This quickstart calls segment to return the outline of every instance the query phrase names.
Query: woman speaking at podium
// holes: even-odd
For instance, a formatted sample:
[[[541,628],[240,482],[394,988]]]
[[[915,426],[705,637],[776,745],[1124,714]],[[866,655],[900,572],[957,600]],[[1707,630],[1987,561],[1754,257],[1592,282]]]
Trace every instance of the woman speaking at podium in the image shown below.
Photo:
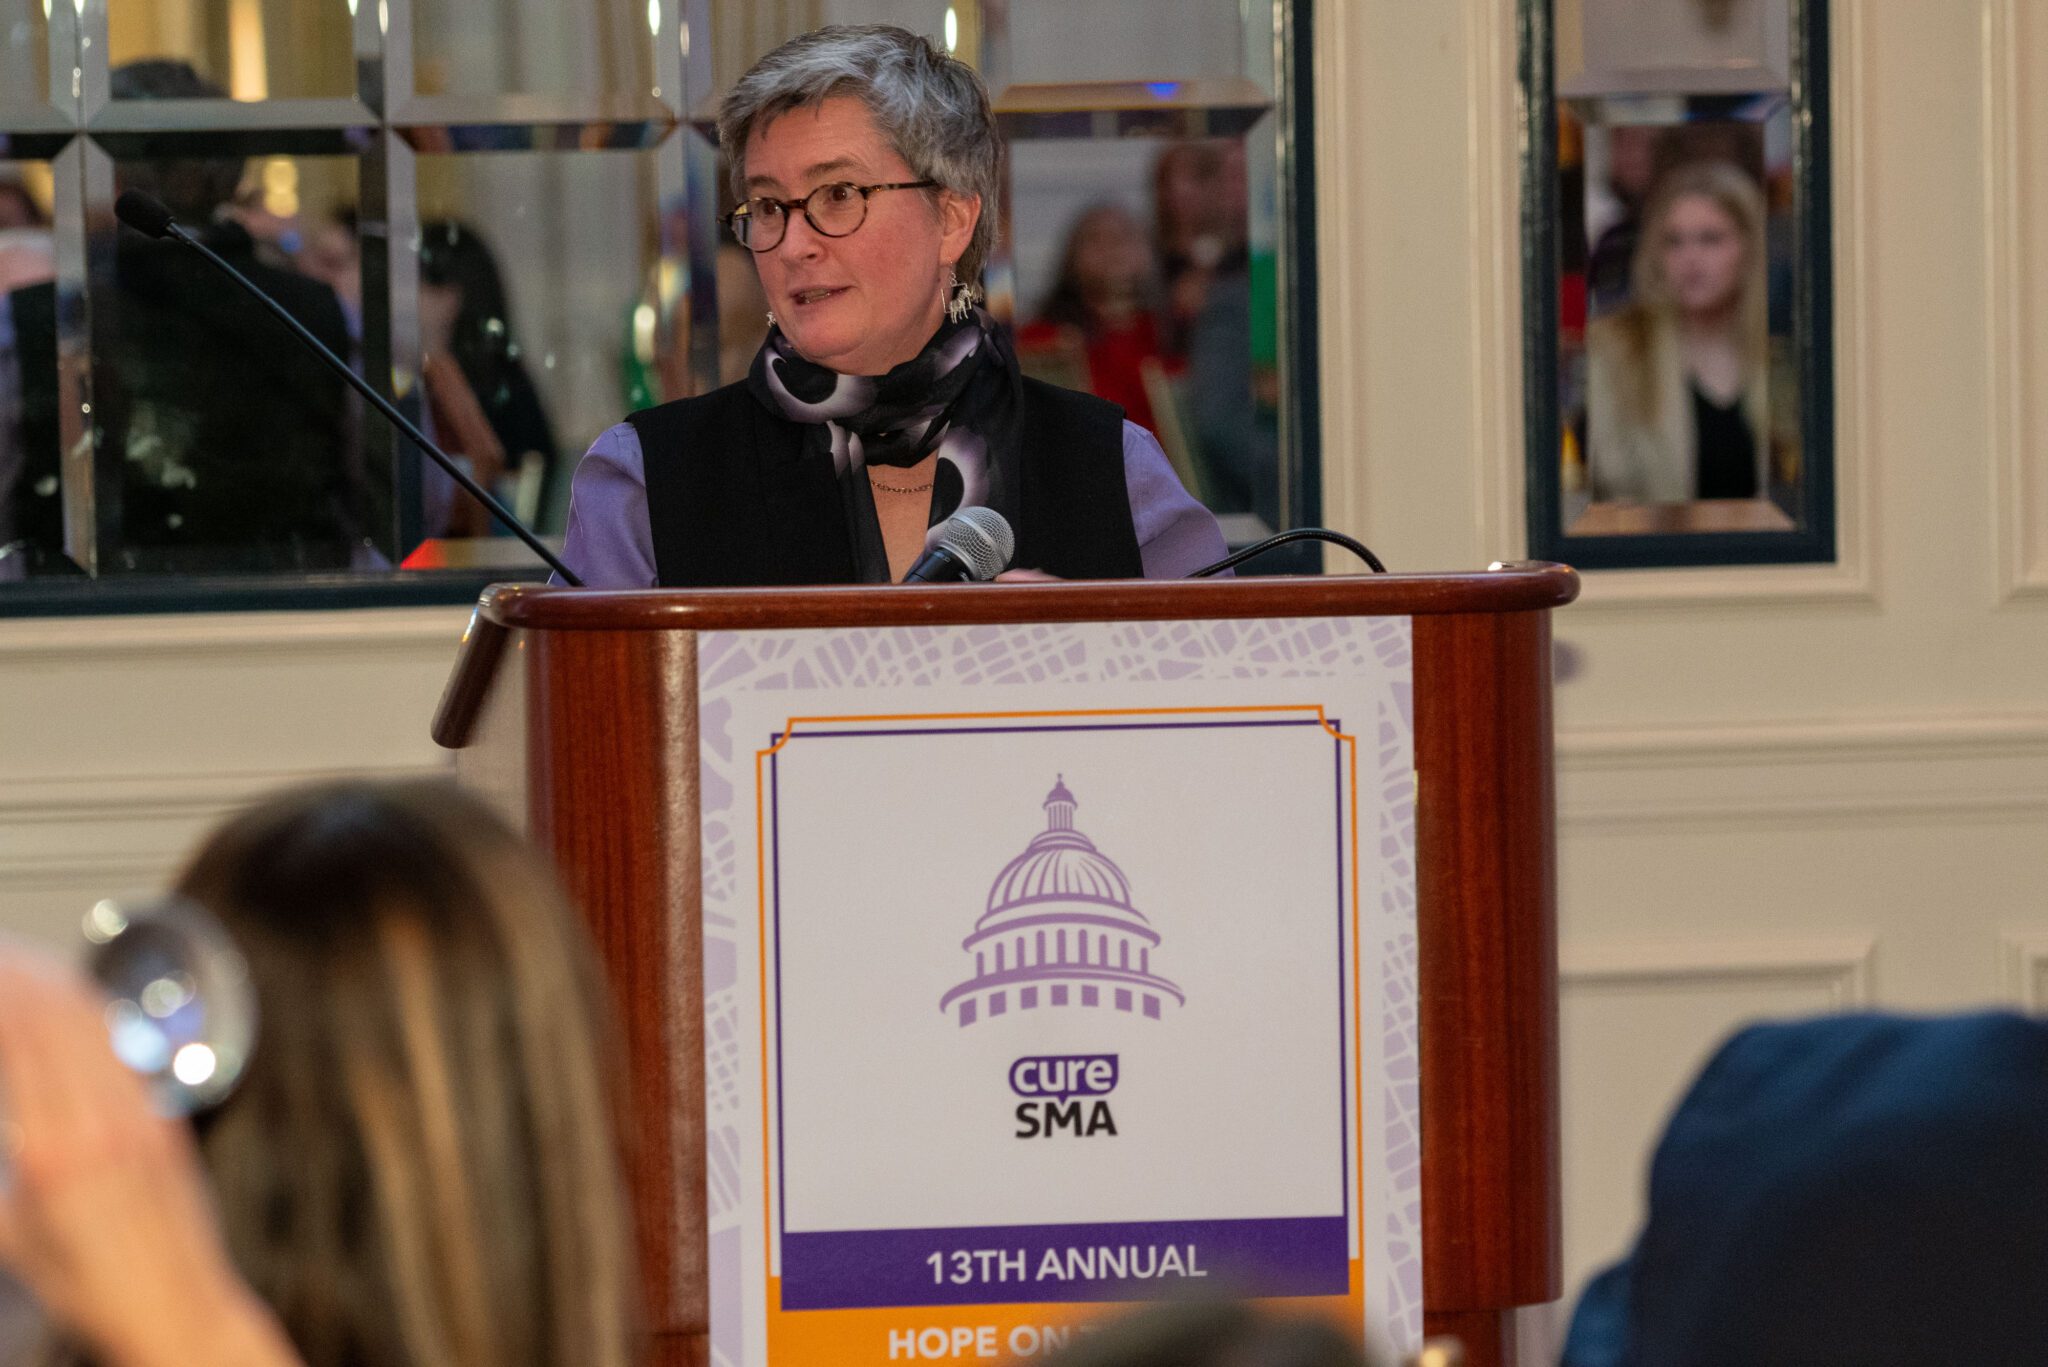
[[[726,95],[717,124],[739,203],[725,223],[751,255],[770,306],[768,334],[744,381],[637,413],[599,437],[576,470],[563,559],[592,587],[784,585],[897,582],[925,548],[927,532],[964,507],[987,506],[1015,531],[1014,571],[1072,578],[1179,577],[1226,553],[1215,519],[1181,487],[1156,440],[1106,401],[1022,377],[1006,335],[978,303],[977,281],[994,239],[1002,150],[986,88],[972,69],[900,27],[841,25],[799,36],[766,55]]]

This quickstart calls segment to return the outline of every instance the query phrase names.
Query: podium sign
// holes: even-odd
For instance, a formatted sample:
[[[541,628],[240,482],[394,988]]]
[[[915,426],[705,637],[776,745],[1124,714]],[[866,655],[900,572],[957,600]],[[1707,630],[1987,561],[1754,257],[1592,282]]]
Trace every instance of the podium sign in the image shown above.
[[[1410,1350],[1422,1334],[1415,833],[1411,622],[1405,616],[702,632],[697,645],[704,946],[710,1334],[714,1360],[737,1367],[1024,1360],[1055,1349],[1107,1303],[1207,1294],[1286,1298],[1368,1327],[1382,1351]]]

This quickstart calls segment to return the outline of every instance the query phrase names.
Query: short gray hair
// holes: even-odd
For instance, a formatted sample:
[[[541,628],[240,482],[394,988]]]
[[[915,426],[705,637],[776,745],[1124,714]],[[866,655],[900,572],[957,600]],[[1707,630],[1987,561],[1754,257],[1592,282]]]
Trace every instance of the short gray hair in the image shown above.
[[[973,235],[955,270],[963,281],[975,283],[987,262],[995,234],[1002,148],[986,86],[972,68],[903,28],[888,25],[827,26],[789,40],[763,57],[728,91],[718,114],[718,131],[736,198],[746,198],[745,150],[754,129],[783,114],[842,94],[861,100],[882,133],[917,176],[964,195],[980,197],[980,215]]]

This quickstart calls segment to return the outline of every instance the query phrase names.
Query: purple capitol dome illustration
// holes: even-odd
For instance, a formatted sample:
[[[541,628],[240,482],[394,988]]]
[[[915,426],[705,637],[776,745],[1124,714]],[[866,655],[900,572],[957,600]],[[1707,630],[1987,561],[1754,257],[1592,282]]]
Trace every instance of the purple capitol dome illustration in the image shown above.
[[[1184,1004],[1184,995],[1174,983],[1152,972],[1151,955],[1162,939],[1132,903],[1128,877],[1073,825],[1077,802],[1060,777],[1044,802],[1048,825],[994,880],[984,913],[962,945],[974,958],[974,975],[947,992],[939,1005],[963,1026],[1010,1012],[1055,1008],[1107,1008],[1159,1020],[1164,1003]]]

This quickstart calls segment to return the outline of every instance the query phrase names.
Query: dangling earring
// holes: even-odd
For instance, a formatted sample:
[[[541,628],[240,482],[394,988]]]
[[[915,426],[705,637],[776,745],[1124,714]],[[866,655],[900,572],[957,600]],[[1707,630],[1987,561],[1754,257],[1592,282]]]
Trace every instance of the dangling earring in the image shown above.
[[[772,309],[766,312],[766,322],[768,327],[772,328],[777,326],[778,321]]]
[[[946,288],[948,299],[945,309],[948,319],[956,324],[966,319],[976,303],[976,291],[974,287],[959,280],[956,273],[949,270]]]

